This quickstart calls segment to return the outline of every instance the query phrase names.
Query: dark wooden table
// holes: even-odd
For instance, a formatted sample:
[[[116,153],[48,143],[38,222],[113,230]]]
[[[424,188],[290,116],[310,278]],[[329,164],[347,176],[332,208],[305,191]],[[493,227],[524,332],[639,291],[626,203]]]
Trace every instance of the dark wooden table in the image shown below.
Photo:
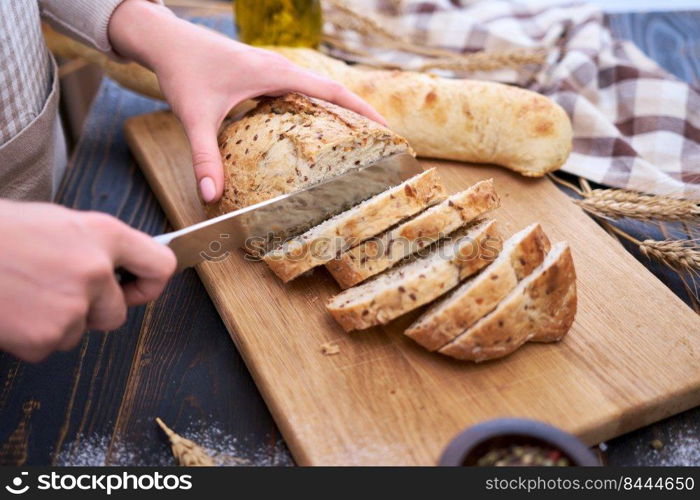
[[[131,310],[126,324],[115,332],[90,332],[73,352],[55,354],[39,365],[25,364],[6,354],[0,354],[0,463],[8,465],[165,465],[174,463],[168,445],[153,421],[158,416],[180,433],[212,449],[222,464],[288,465],[293,462],[264,403],[195,272],[190,269],[172,280],[162,297],[152,304]],[[163,104],[135,95],[105,79],[95,101],[57,201],[72,208],[105,211],[152,235],[168,230],[167,221],[128,150],[122,128],[125,118],[163,108]],[[616,15],[608,20],[616,35],[634,40],[644,51],[682,79],[697,85],[700,80],[700,13]],[[608,442],[605,457],[611,465],[700,464],[700,407]],[[692,301],[680,279],[674,274],[639,257],[690,305]],[[623,222],[625,229],[636,235],[660,236],[677,228]],[[657,438],[665,444],[661,450],[652,449],[651,442]],[[225,21],[217,28],[231,30]]]

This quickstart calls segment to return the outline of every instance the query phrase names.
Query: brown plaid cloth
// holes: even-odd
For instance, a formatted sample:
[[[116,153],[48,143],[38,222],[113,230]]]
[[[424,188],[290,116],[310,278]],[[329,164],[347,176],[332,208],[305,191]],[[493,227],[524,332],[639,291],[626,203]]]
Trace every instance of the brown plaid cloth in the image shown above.
[[[548,63],[542,67],[500,70],[489,73],[455,74],[447,75],[493,80],[520,85],[550,96],[568,112],[574,127],[574,151],[562,169],[605,185],[651,193],[700,198],[700,92],[663,70],[630,42],[614,39],[604,24],[603,14],[597,7],[579,2],[555,4],[551,1],[457,0],[356,0],[345,4],[356,11],[377,19],[383,28],[420,45],[448,49],[459,52],[488,51],[522,48],[546,48]],[[411,69],[426,61],[420,55],[370,48],[367,39],[352,31],[341,31],[331,26],[331,32],[349,45],[371,51],[372,58]],[[349,58],[354,58],[350,53],[338,53]]]

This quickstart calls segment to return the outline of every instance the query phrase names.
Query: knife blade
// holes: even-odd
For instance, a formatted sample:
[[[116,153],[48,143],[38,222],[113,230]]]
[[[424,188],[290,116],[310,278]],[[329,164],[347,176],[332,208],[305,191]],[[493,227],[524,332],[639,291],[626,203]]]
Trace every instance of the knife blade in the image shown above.
[[[176,231],[156,236],[155,240],[170,247],[177,257],[177,272],[205,261],[219,261],[225,259],[230,252],[239,248],[257,249],[261,247],[268,248],[292,236],[297,235],[333,216],[422,172],[422,166],[408,153],[399,153],[364,167],[358,168],[298,191],[287,194],[216,217]]]

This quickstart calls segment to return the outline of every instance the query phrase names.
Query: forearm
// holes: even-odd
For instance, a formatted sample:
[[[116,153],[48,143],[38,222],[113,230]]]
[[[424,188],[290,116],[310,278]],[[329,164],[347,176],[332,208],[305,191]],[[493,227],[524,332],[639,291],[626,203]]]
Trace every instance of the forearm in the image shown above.
[[[382,117],[366,103],[339,84],[294,65],[278,54],[243,44],[211,30],[177,18],[165,7],[149,4],[142,0],[127,0],[115,10],[109,25],[109,35],[111,43],[119,54],[144,65],[155,72],[162,93],[181,122],[190,142],[194,170],[203,201],[207,203],[215,202],[223,194],[224,176],[220,153],[216,139],[218,128],[229,111],[243,101],[263,95],[297,92],[330,101],[358,112],[383,123]]]
[[[195,25],[174,15],[167,7],[142,0],[126,0],[115,10],[109,25],[109,38],[116,52],[126,58],[137,62],[156,72],[160,62],[171,59],[175,54],[181,54],[189,50],[194,46],[204,48],[209,40],[213,43],[219,42],[222,36],[210,30]]]

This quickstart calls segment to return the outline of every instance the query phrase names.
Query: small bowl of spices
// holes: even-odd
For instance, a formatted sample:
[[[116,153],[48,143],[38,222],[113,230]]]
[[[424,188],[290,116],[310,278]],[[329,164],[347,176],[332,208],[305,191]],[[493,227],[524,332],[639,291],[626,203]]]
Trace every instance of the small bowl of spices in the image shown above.
[[[556,467],[575,466],[596,466],[600,464],[594,453],[576,437],[545,423],[526,419],[504,418],[481,423],[467,429],[455,437],[445,450],[438,465],[447,466],[550,466]]]

